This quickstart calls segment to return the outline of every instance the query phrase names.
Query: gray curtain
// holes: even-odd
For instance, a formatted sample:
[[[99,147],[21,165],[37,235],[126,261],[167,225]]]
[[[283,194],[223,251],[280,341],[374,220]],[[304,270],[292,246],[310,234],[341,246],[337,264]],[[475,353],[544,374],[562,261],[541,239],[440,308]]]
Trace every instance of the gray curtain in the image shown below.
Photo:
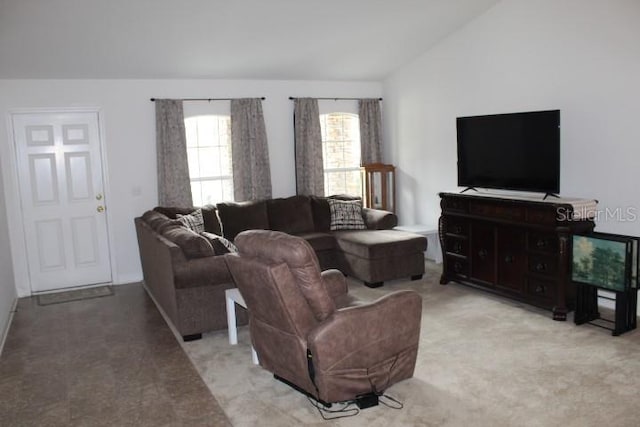
[[[232,159],[234,194],[235,201],[255,200],[271,198],[272,192],[268,147],[261,99],[257,98],[246,98],[231,100],[231,125]]]
[[[309,195],[324,196],[324,176],[323,161],[322,140],[318,104],[317,99],[309,98],[296,98],[294,104],[295,153],[296,165],[296,180],[297,194],[302,195]]]
[[[361,164],[382,163],[382,124],[380,104],[379,99],[360,99],[359,104],[360,138],[361,138]]]
[[[189,175],[183,108],[182,100],[155,99],[156,117],[157,172],[158,176],[158,201],[160,206],[168,206],[189,207],[193,205]]]

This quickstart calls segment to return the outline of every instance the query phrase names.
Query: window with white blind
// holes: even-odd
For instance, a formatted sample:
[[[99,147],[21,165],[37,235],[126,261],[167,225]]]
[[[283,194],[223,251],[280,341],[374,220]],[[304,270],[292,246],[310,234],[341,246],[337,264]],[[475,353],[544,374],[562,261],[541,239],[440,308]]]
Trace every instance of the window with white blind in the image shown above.
[[[338,112],[332,112],[325,114],[321,114],[320,119],[322,138],[324,165],[324,173],[325,195],[344,194],[356,196],[362,196],[362,187],[360,169],[360,140],[359,119],[357,114]]]
[[[185,125],[189,171],[193,202],[194,206],[203,206],[209,204],[214,204],[224,201],[233,201],[232,159],[231,146],[231,124],[229,115],[200,115],[186,118]]]

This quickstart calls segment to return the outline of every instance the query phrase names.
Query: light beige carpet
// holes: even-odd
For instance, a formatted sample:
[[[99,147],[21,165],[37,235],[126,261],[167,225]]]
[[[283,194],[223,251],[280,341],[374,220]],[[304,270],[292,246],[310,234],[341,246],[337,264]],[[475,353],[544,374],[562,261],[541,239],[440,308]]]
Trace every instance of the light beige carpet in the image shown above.
[[[609,426],[640,426],[640,332],[635,331],[613,338],[609,331],[588,325],[576,326],[573,321],[557,322],[551,320],[551,313],[456,284],[439,285],[439,266],[428,262],[426,275],[422,281],[392,281],[377,289],[370,289],[355,281],[349,281],[350,292],[362,298],[374,298],[397,289],[414,289],[424,297],[421,339],[415,376],[388,389],[387,393],[404,402],[404,409],[395,410],[382,406],[362,410],[358,416],[330,422],[323,421],[304,396],[274,379],[270,373],[251,363],[250,341],[247,327],[239,327],[239,345],[229,345],[226,331],[205,334],[202,340],[183,344],[186,352],[232,422],[236,426],[296,426],[300,425],[389,426]]]

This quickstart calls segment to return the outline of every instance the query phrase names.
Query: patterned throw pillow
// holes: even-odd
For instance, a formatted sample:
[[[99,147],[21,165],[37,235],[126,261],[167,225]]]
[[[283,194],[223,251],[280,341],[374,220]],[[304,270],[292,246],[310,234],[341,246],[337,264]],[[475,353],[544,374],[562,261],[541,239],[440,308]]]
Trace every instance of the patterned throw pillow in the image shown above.
[[[197,233],[205,231],[204,225],[204,221],[201,209],[198,209],[186,215],[177,214],[176,216],[177,220],[181,222],[184,226]]]
[[[217,235],[213,233],[205,232],[201,232],[200,235],[204,236],[209,242],[212,245],[215,255],[222,255],[228,253],[234,253],[239,252],[237,248],[232,242],[225,238]]]
[[[333,199],[329,198],[328,201],[330,209],[331,219],[330,230],[352,230],[367,229],[362,216],[362,208],[361,201],[357,200],[350,201]]]

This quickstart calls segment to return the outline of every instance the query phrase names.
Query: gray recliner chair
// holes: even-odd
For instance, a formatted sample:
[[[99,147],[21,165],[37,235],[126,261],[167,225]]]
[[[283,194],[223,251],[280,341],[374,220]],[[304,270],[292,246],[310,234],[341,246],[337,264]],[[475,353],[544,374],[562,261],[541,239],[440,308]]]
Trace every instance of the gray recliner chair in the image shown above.
[[[345,277],[337,270],[321,271],[314,251],[304,239],[279,232],[263,230],[251,230],[240,233],[235,240],[239,253],[227,256],[228,268],[247,305],[252,343],[258,355],[260,365],[288,384],[326,404],[354,400],[359,396],[372,393],[378,395],[393,384],[413,376],[418,348],[422,303],[419,295],[412,291],[395,291],[369,303],[357,300],[349,295]]]

